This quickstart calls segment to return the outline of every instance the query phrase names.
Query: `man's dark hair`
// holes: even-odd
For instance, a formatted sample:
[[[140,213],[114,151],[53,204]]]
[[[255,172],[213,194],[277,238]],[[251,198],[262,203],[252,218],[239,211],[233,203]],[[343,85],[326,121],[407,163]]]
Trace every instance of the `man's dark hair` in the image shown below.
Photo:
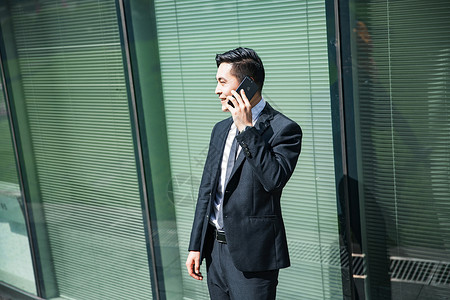
[[[265,77],[265,73],[263,64],[260,58],[257,54],[253,49],[240,47],[221,54],[216,54],[216,63],[218,68],[221,63],[229,63],[232,65],[231,74],[236,77],[239,81],[243,80],[245,76],[250,76],[262,91],[262,89]]]

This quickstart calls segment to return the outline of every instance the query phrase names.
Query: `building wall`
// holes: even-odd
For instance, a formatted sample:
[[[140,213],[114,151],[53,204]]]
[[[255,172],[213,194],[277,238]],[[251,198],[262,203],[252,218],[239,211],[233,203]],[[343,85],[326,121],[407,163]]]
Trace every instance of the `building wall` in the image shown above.
[[[184,267],[197,194],[212,127],[226,117],[215,94],[215,54],[240,46],[253,48],[261,55],[267,74],[262,96],[271,105],[301,125],[304,137],[298,166],[283,193],[282,204],[292,265],[280,272],[278,299],[436,299],[448,293],[449,235],[448,108],[449,41],[443,37],[448,31],[449,4],[436,0],[424,5],[417,1],[342,1],[338,15],[334,15],[334,1],[302,0],[220,2],[203,0],[199,1],[28,0],[24,1],[0,1],[2,74],[4,89],[0,103],[0,237],[0,289],[18,289],[25,298],[64,299],[209,299],[206,283],[191,279]],[[407,277],[394,266],[407,263],[416,275]]]

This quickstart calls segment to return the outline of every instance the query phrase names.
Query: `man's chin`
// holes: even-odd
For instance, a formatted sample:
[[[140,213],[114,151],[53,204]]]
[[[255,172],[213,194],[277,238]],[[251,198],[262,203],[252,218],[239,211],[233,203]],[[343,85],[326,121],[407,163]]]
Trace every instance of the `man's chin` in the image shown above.
[[[222,109],[223,112],[228,112],[228,109],[226,105],[224,104],[223,104],[221,109]]]

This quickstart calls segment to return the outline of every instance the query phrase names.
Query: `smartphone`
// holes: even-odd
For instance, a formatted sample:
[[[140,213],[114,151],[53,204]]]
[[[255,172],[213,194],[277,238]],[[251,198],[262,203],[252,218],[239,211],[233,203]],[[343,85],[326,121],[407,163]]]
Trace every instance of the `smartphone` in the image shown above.
[[[250,78],[251,77],[246,76],[245,77],[240,84],[236,91],[240,96],[241,94],[241,90],[243,89],[248,100],[250,101],[259,89],[258,85]],[[234,106],[230,100],[228,103],[228,104],[234,107]]]

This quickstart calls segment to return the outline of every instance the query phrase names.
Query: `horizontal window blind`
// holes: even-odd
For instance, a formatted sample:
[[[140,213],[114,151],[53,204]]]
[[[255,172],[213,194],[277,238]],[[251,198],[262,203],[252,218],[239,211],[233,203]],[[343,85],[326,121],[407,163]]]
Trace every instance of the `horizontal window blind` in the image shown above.
[[[450,260],[450,149],[450,95],[448,91],[450,86],[450,43],[447,37],[450,32],[450,3],[446,1],[431,0],[426,2],[422,1],[361,1],[358,7],[356,25],[359,99],[356,109],[359,120],[356,127],[360,129],[359,159],[362,164],[359,180],[361,197],[364,201],[367,244],[365,251],[373,258],[369,260],[369,279],[376,283],[384,277],[389,281],[388,267],[378,267],[389,263],[388,256],[404,257],[411,259]],[[426,299],[417,292],[417,299]],[[375,286],[371,292],[375,298]]]
[[[293,267],[281,271],[278,295],[279,299],[342,299],[333,154],[332,144],[325,9],[325,1],[249,1],[223,2],[218,5],[216,1],[156,1],[155,4],[169,145],[181,258],[187,256],[188,241],[194,214],[197,192],[208,147],[211,130],[215,123],[228,117],[229,113],[222,113],[219,100],[214,93],[216,68],[214,55],[239,46],[254,48],[262,58],[266,71],[266,80],[262,96],[274,107],[299,123],[304,133],[302,153],[296,171],[284,191],[282,203]],[[206,284],[201,285],[190,278],[184,270],[183,285],[184,299],[208,299]]]
[[[31,135],[45,218],[48,231],[58,289],[62,299],[152,299],[149,266],[134,150],[115,1],[49,1],[11,1],[10,5],[27,113],[27,119]]]

